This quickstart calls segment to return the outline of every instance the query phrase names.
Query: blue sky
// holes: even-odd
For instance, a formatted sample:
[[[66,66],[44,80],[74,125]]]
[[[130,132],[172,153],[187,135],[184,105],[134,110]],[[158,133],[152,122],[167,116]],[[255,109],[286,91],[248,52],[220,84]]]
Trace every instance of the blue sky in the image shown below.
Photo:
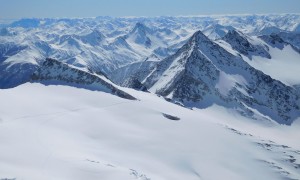
[[[151,16],[174,15],[191,15],[224,14],[241,14],[274,13],[300,13],[300,0],[0,0],[1,5],[0,8],[0,19],[6,19],[28,17],[84,17],[107,16]]]

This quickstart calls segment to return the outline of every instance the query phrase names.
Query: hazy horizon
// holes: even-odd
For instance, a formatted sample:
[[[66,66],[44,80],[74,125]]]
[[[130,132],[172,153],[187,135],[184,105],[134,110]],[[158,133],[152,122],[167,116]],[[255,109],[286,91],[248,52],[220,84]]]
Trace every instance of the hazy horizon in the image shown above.
[[[57,0],[29,0],[25,1],[19,0],[9,0],[11,1],[0,0],[2,4],[0,8],[0,19],[40,18],[85,18],[102,16],[119,17],[147,17],[170,16],[202,16],[221,15],[266,14],[300,14],[300,0],[288,0],[284,1],[278,0],[266,0],[262,1],[258,0],[248,0],[244,1],[236,0],[213,0],[208,2],[204,0],[187,0],[183,1],[179,0],[127,0],[128,1],[120,0],[67,0],[63,1]]]

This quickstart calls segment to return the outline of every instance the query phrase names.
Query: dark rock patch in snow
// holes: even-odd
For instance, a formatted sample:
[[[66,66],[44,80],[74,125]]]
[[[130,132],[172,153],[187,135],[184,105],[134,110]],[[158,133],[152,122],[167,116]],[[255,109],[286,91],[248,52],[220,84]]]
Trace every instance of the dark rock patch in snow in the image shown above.
[[[175,116],[163,113],[161,114],[166,118],[171,120],[176,121],[180,120],[180,118]]]

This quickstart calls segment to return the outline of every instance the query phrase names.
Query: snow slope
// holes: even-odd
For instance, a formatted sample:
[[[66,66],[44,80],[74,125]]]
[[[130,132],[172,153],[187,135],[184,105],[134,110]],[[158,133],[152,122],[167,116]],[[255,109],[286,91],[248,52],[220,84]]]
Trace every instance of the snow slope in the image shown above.
[[[105,93],[63,86],[48,86],[27,83],[12,89],[0,90],[0,98],[4,103],[0,103],[0,179],[32,180],[69,179],[79,180],[86,179],[107,179],[112,180],[127,179],[154,180],[187,179],[191,180],[195,179],[296,179],[300,178],[300,165],[299,122],[289,126],[280,125],[268,121],[262,122],[247,119],[218,106],[214,106],[205,110],[191,110],[169,103],[155,95],[128,89],[123,89],[141,100],[139,101],[131,101],[114,96]],[[168,119],[162,113],[181,118],[176,121]]]
[[[299,72],[300,64],[300,53],[297,52],[289,45],[283,47],[283,49],[276,48],[269,46],[269,50],[272,57],[272,59],[265,58],[260,56],[254,56],[252,60],[247,59],[249,58],[244,58],[249,64],[255,68],[260,70],[269,75],[275,79],[279,80],[284,83],[290,86],[300,84]]]

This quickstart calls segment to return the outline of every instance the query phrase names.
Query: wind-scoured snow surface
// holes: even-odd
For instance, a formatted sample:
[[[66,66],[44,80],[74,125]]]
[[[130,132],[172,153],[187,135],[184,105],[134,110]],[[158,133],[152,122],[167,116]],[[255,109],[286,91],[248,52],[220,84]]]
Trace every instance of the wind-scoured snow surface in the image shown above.
[[[27,83],[12,89],[0,90],[0,97],[2,102],[0,106],[0,138],[1,142],[0,157],[0,179],[21,179],[25,180],[70,179],[78,180],[87,179],[139,179],[143,180],[196,179],[300,179],[300,145],[298,139],[300,122],[298,121],[292,126],[284,126],[269,122],[249,120],[218,106],[214,106],[204,110],[191,110],[172,104],[152,94],[125,89],[129,93],[140,99],[140,101],[132,101],[120,98],[109,94],[64,86],[47,86]],[[165,116],[181,118],[175,121],[170,119]]]

